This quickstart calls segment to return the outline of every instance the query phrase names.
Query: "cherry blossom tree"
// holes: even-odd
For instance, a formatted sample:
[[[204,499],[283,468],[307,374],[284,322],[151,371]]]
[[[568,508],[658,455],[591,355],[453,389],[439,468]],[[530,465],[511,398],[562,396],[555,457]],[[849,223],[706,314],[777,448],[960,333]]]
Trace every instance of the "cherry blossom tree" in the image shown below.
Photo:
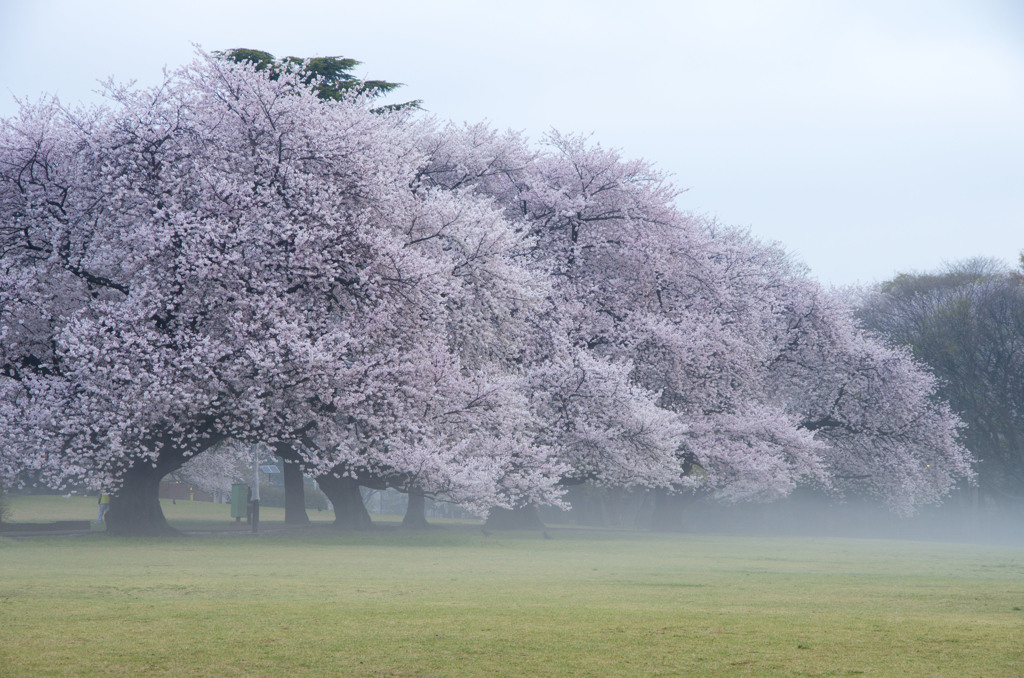
[[[686,431],[668,446],[646,445],[649,460],[659,459],[631,478],[623,476],[608,481],[680,490],[696,486],[725,500],[778,498],[805,481],[838,491],[855,489],[879,495],[901,510],[940,498],[959,477],[970,476],[969,459],[956,439],[957,419],[934,400],[935,383],[909,356],[886,349],[856,331],[845,308],[806,277],[779,248],[759,243],[744,233],[680,213],[672,203],[677,193],[665,178],[640,161],[626,161],[584,138],[552,134],[541,149],[532,152],[520,137],[473,126],[463,128],[461,143],[448,138],[433,141],[427,176],[438,184],[471,189],[492,197],[537,240],[533,263],[552,274],[557,308],[564,314],[569,344],[595,357],[630,366],[629,382],[655,396],[658,407],[675,414]],[[563,458],[575,469],[586,469],[588,465],[577,455]],[[634,448],[622,460],[637,456]]]
[[[83,482],[115,491],[108,526],[123,535],[167,531],[156,494],[160,479],[224,440],[266,443],[319,480],[336,505],[353,508],[361,481],[454,501],[479,512],[558,502],[564,484],[586,481],[675,492],[698,490],[726,501],[775,499],[802,483],[878,495],[900,511],[938,500],[958,478],[970,476],[969,457],[957,441],[958,420],[935,397],[935,381],[907,353],[884,346],[856,329],[845,306],[814,283],[778,248],[676,208],[677,190],[645,161],[629,161],[583,137],[552,134],[537,148],[515,133],[498,134],[484,125],[440,126],[406,111],[373,110],[366,95],[323,100],[302,64],[278,63],[274,69],[204,55],[151,90],[108,85],[109,106],[69,111],[54,100],[27,107],[0,127],[0,468],[7,479],[28,472],[54,485]]]
[[[229,497],[234,483],[247,483],[251,481],[253,462],[250,446],[229,440],[225,440],[201,454],[192,457],[177,471],[167,477],[172,480],[194,486],[213,495],[217,502],[223,497]]]
[[[789,303],[779,307],[776,342],[765,383],[767,392],[776,402],[782,402],[801,430],[813,433],[816,440],[824,445],[821,455],[832,489],[841,494],[852,492],[877,497],[899,512],[908,513],[918,506],[939,501],[960,479],[972,477],[971,458],[959,441],[960,421],[938,397],[937,380],[905,350],[892,349],[857,330],[849,307],[810,281],[797,279],[790,282]]]
[[[6,468],[32,468],[54,485],[79,480],[116,489],[109,525],[122,533],[155,532],[166,528],[155,492],[160,478],[226,437],[272,443],[315,434],[322,455],[303,460],[320,471],[342,462],[355,422],[385,430],[414,430],[421,424],[385,422],[379,406],[439,391],[422,357],[447,350],[450,299],[466,299],[470,276],[503,275],[508,289],[527,289],[525,274],[502,262],[502,235],[488,230],[496,217],[478,201],[416,189],[417,158],[405,113],[373,114],[364,99],[323,102],[293,73],[270,79],[253,66],[204,57],[151,91],[110,86],[114,107],[71,112],[50,101],[4,123],[1,177],[4,232],[4,441],[15,457]],[[464,462],[457,470],[469,478],[473,472]]]

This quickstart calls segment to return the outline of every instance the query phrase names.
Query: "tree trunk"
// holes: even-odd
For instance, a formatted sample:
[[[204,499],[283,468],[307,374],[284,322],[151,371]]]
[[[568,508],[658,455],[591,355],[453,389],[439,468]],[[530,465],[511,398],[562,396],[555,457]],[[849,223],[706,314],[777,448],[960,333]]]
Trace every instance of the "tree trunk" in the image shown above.
[[[112,535],[137,537],[144,536],[175,536],[181,534],[168,524],[162,510],[159,499],[159,489],[162,478],[175,469],[167,469],[162,462],[155,469],[150,463],[140,462],[123,474],[121,486],[111,494],[110,507],[105,517],[107,532]],[[161,452],[161,461],[166,452]]]
[[[427,529],[429,525],[426,519],[425,512],[425,497],[422,492],[412,487],[407,494],[408,498],[408,503],[406,512],[404,516],[402,526],[408,529]]]
[[[536,506],[531,504],[510,510],[502,508],[492,508],[485,523],[486,528],[500,530],[543,530],[544,526]]]
[[[109,534],[117,536],[180,536],[180,532],[169,525],[162,511],[159,498],[160,481],[167,475],[178,470],[195,455],[189,455],[175,447],[167,439],[164,444],[154,464],[148,461],[138,461],[120,476],[120,486],[111,492],[110,505],[105,517],[106,529]],[[209,449],[223,439],[218,436],[211,436],[205,442],[205,446],[197,454]]]
[[[308,525],[310,521],[305,506],[304,479],[299,456],[292,448],[290,444],[284,443],[278,443],[275,447],[275,452],[282,460],[284,488],[285,494],[285,524],[290,525]]]
[[[331,502],[335,513],[334,528],[348,530],[357,530],[368,529],[373,524],[370,516],[364,505],[357,480],[350,478],[339,478],[326,474],[316,478],[318,485]]]

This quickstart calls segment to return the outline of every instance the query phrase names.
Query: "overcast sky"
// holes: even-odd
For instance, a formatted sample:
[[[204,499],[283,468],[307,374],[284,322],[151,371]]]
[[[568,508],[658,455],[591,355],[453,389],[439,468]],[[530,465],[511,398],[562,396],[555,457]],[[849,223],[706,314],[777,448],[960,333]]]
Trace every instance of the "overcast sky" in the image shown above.
[[[513,2],[426,0],[197,2],[0,0],[0,118],[14,114],[17,97],[33,100],[52,92],[68,103],[93,99],[98,80],[111,76],[153,85],[164,69],[190,62],[196,43],[208,51],[247,46],[282,56],[345,56],[362,60],[358,75],[406,83],[393,99],[422,99],[432,115],[458,121],[489,120],[495,127],[522,130],[538,141],[548,129],[589,133],[601,144],[653,162],[686,191],[679,206],[752,231],[757,238],[779,241],[826,284],[868,283],[974,256],[996,257],[1014,265],[1024,245],[1024,0],[718,0],[692,1],[520,0]]]

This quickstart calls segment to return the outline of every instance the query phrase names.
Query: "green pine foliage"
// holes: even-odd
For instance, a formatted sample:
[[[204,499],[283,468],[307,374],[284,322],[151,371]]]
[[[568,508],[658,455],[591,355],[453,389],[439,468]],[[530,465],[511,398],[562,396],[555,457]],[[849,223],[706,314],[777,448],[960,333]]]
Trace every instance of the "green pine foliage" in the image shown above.
[[[279,59],[269,52],[246,48],[236,48],[214,53],[216,56],[240,63],[252,62],[258,70],[269,70],[275,78],[282,70],[296,68],[302,72],[304,83],[313,85],[319,97],[326,100],[339,100],[344,96],[351,93],[368,94],[374,97],[383,96],[402,86],[402,84],[383,80],[363,80],[352,74],[352,70],[363,63],[357,60],[340,56],[316,57],[306,59],[292,56],[283,57]],[[385,105],[375,110],[386,111],[420,107],[421,100],[414,100],[403,103]]]

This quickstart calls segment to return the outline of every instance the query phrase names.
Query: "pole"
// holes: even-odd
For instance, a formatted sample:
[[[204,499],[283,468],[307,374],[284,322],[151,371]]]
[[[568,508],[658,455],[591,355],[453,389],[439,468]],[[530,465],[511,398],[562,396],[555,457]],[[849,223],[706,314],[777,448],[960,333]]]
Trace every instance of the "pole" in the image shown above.
[[[259,492],[259,445],[251,445],[251,451],[253,455],[253,483],[252,506],[252,532],[257,534],[259,519],[259,503],[260,499]]]

